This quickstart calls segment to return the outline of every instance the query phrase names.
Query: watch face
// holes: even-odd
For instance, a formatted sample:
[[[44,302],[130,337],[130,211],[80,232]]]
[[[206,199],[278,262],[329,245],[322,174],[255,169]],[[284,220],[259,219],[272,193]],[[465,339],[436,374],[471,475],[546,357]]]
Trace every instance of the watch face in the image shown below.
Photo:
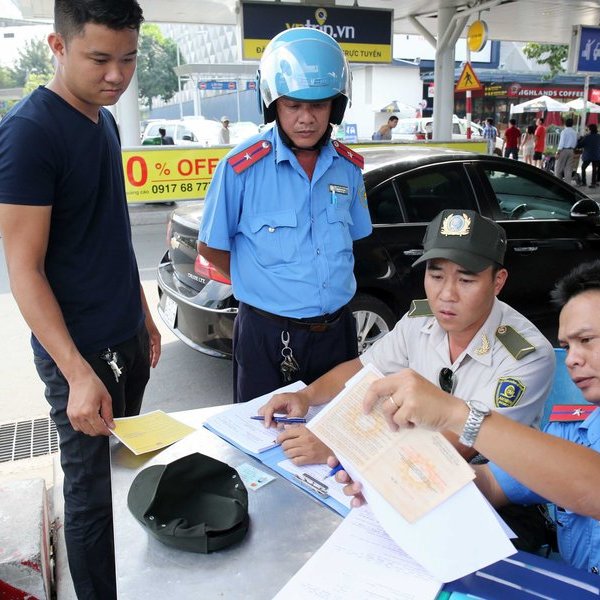
[[[485,404],[479,401],[475,400],[472,400],[468,402],[469,407],[487,416],[491,413],[491,409]]]

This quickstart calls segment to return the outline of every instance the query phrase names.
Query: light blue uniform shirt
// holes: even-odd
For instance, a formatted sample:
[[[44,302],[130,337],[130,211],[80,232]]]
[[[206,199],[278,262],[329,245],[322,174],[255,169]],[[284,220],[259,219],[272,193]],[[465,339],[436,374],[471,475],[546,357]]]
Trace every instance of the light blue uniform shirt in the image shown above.
[[[557,532],[560,555],[565,561],[576,567],[595,573],[600,569],[600,522],[592,518],[580,515],[567,510],[556,510],[557,524]],[[595,410],[584,422],[550,422],[544,430],[548,433],[587,447],[600,453],[600,410]],[[521,484],[497,466],[490,463],[491,470],[505,494],[511,502],[523,504],[544,503],[548,501],[536,494]],[[568,485],[568,473],[565,473],[565,481]]]
[[[356,291],[352,245],[354,240],[368,236],[372,230],[361,171],[358,167],[338,153],[330,142],[321,149],[310,181],[293,152],[282,141],[276,127],[245,141],[219,162],[206,197],[203,217],[198,238],[212,248],[229,251],[231,255],[231,276],[234,296],[240,301],[269,312],[293,318],[303,318],[332,313],[349,302]],[[268,140],[272,145],[271,152],[237,175],[226,159],[260,140]]]

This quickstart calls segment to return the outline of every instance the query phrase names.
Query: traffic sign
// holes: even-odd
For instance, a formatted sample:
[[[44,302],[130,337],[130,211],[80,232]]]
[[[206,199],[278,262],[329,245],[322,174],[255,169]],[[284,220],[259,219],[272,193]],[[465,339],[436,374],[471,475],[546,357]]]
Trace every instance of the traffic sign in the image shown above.
[[[467,45],[472,52],[478,52],[484,47],[487,41],[488,31],[487,25],[484,21],[478,20],[470,25],[467,32]]]
[[[575,27],[569,54],[569,71],[573,72],[582,73],[596,74],[600,73],[600,27],[580,26]]]
[[[475,74],[472,68],[470,63],[466,62],[465,65],[457,83],[455,87],[456,92],[479,90],[484,88],[481,83]]]

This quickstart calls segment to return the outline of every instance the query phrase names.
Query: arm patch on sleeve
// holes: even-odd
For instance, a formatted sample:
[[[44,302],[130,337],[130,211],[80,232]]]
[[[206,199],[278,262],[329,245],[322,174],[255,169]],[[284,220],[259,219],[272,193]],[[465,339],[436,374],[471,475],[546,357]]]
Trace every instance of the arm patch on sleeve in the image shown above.
[[[496,408],[511,408],[517,405],[527,387],[518,379],[511,377],[501,377],[498,381],[495,393],[494,404]]]

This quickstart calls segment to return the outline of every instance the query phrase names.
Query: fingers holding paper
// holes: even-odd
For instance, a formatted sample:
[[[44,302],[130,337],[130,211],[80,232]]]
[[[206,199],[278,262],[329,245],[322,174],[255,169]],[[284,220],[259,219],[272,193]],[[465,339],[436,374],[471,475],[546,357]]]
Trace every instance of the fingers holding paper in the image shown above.
[[[310,431],[305,426],[299,425],[287,426],[281,434],[277,437],[277,442],[280,443],[287,457],[293,461],[295,465],[314,464],[323,464],[333,452],[324,444]]]
[[[366,503],[361,491],[363,486],[358,482],[353,482],[347,472],[342,469],[335,474],[335,478],[338,483],[346,484],[343,489],[344,494],[347,496],[352,496],[351,505],[354,509]],[[333,469],[339,464],[335,456],[329,456],[326,463]]]
[[[463,401],[448,394],[412,370],[406,369],[398,373],[379,379],[370,386],[363,402],[364,413],[369,413],[378,404],[392,430],[416,426],[439,431],[449,428],[452,416],[460,407],[464,405]]]
[[[258,410],[258,414],[264,416],[264,425],[268,428],[275,424],[272,416],[276,413],[283,414],[289,417],[304,417],[308,411],[309,405],[307,400],[305,400],[301,392],[290,393],[276,394],[264,405]]]

